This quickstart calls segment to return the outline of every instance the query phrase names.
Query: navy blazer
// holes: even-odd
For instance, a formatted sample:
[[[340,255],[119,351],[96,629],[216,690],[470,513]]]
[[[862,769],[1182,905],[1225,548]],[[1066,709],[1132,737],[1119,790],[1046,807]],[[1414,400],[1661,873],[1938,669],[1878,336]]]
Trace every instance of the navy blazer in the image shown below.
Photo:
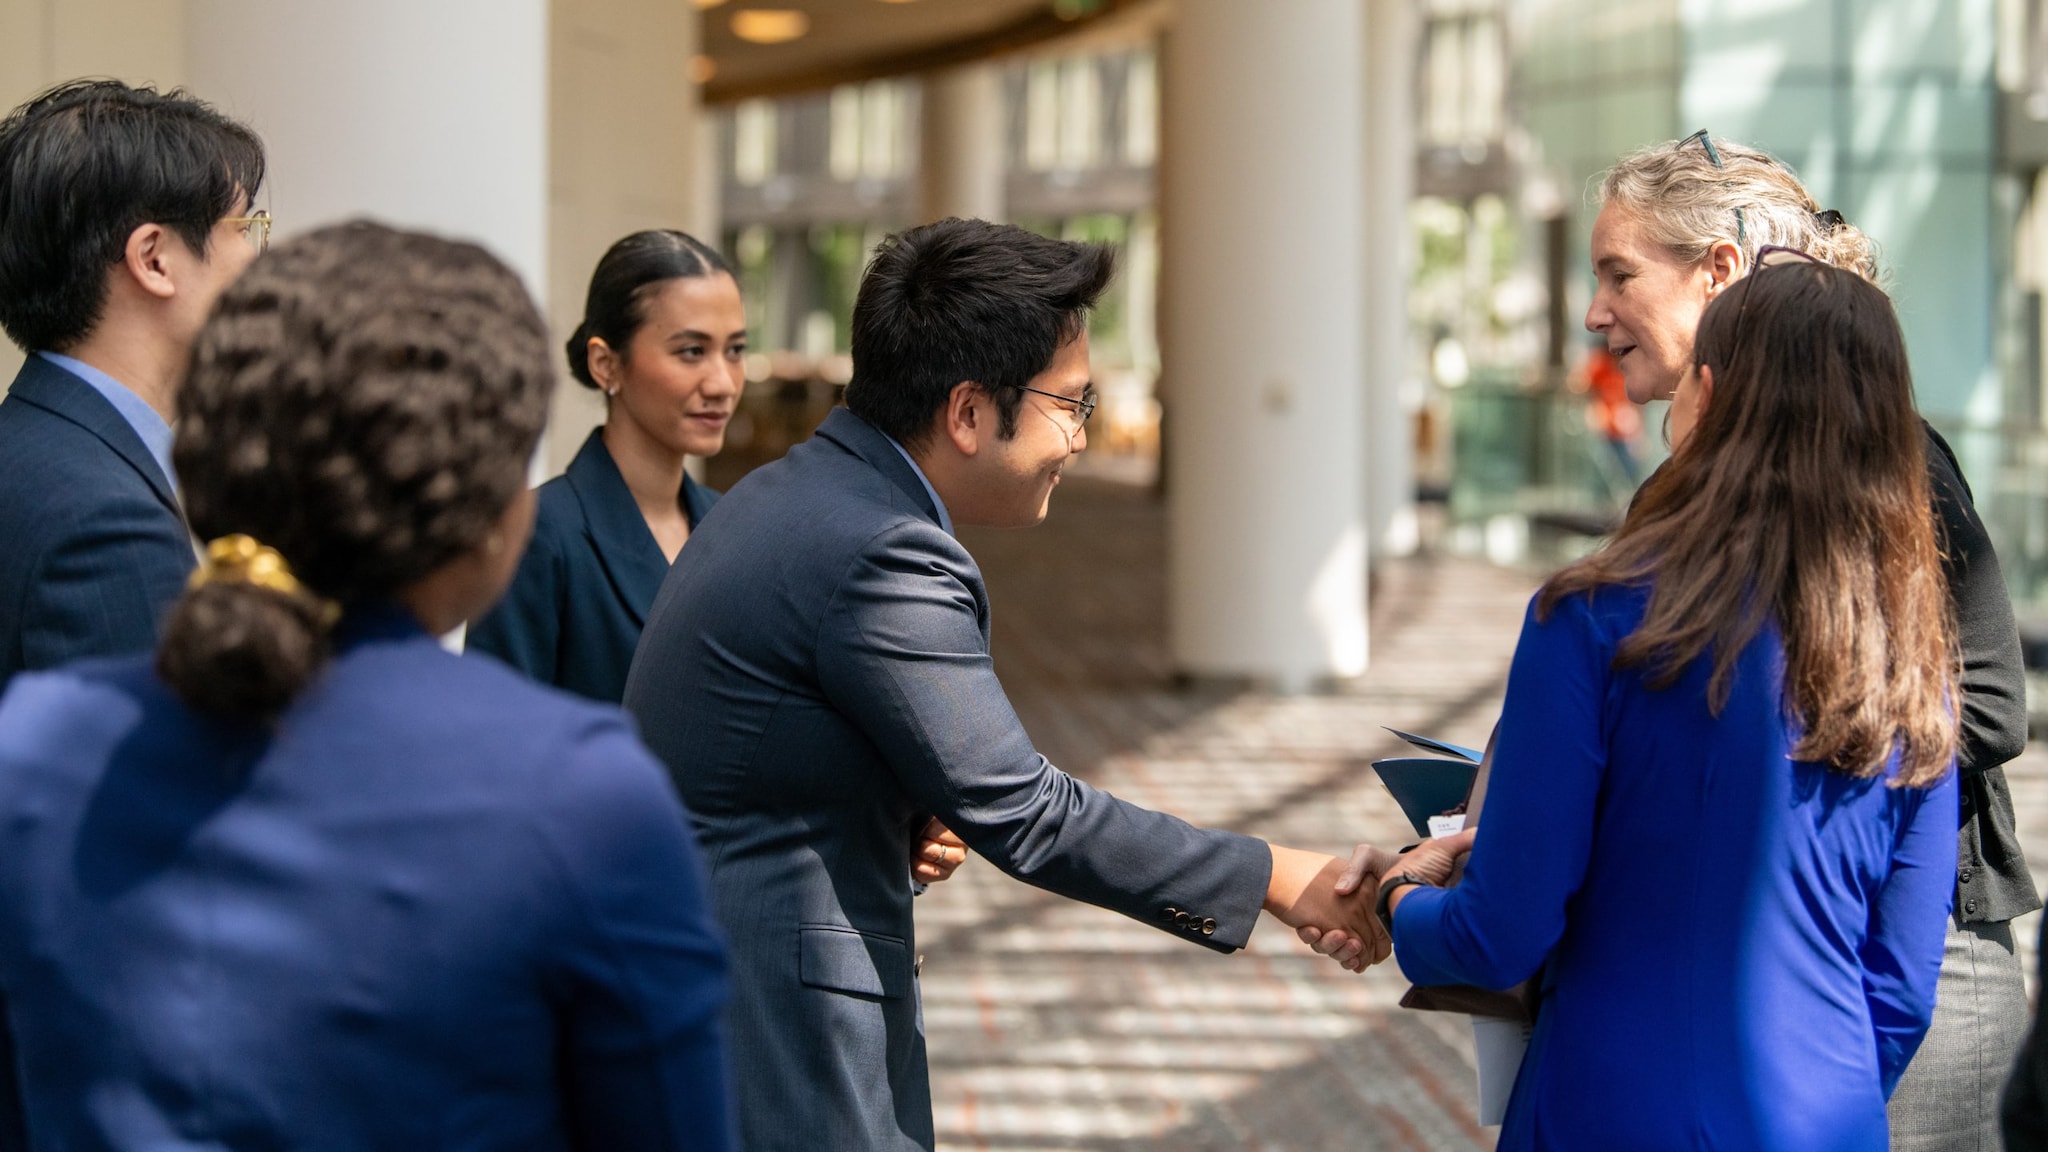
[[[333,662],[272,729],[202,720],[158,682],[147,660],[97,661],[21,676],[0,703],[0,988],[12,1034],[0,1080],[27,1118],[0,1128],[0,1148],[727,1149],[733,1146],[721,1017],[727,979],[698,854],[672,785],[618,711],[538,686],[491,662],[453,657],[401,610],[360,611],[343,622]]]
[[[170,482],[121,413],[89,384],[41,356],[29,355],[0,407],[0,584],[0,692],[19,671],[54,667],[79,657],[135,654],[153,649],[163,613],[178,596],[197,559]]]
[[[593,430],[564,474],[540,486],[535,532],[512,584],[497,606],[469,630],[464,650],[492,655],[536,679],[606,703],[619,703],[644,620],[670,567],[602,439],[602,428]],[[717,500],[719,494],[685,476],[681,500],[693,532]]]
[[[1244,946],[1260,912],[1270,873],[1270,851],[1257,839],[1205,829],[1118,800],[1062,773],[1035,750],[995,676],[989,654],[989,605],[976,562],[945,530],[913,469],[881,433],[844,408],[832,411],[814,438],[738,482],[680,555],[657,599],[627,685],[625,703],[677,780],[709,856],[714,898],[734,955],[733,1039],[743,1141],[750,1152],[827,1147],[879,1152],[933,1148],[934,1131],[918,994],[911,883],[904,864],[925,812],[936,815],[995,866],[1035,886],[1111,909],[1222,952]]]

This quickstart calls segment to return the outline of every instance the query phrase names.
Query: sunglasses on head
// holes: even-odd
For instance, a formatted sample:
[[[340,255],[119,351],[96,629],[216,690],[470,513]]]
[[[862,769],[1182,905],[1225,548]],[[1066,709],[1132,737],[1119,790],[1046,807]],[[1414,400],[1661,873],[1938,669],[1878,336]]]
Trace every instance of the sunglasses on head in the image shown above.
[[[1758,249],[1752,270],[1744,280],[1742,301],[1739,306],[1735,329],[1728,348],[1728,357],[1732,360],[1735,349],[1740,348],[1748,309],[1747,297],[1752,290],[1748,282],[1770,268],[1801,264],[1828,267],[1823,261],[1804,251],[1782,246],[1768,245]],[[1705,363],[1695,356],[1696,365]]]
[[[1720,153],[1706,129],[1701,129],[1678,142],[1675,147],[1681,150],[1694,143],[1698,143],[1715,169],[1726,170]],[[1738,207],[1733,210],[1737,224],[1737,244],[1740,248],[1746,244],[1746,223],[1742,209]]]

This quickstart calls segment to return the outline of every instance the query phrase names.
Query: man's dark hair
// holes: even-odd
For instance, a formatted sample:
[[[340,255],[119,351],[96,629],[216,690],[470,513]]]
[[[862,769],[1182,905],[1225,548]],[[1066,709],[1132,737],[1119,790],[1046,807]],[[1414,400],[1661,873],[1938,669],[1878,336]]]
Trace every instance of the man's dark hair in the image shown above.
[[[1115,272],[1114,250],[1108,245],[1055,240],[1019,228],[976,220],[946,219],[889,236],[881,243],[863,277],[851,319],[852,376],[844,397],[849,409],[905,446],[922,443],[955,385],[970,380],[995,398],[1000,437],[1013,437],[1024,386],[1049,367],[1060,348],[1083,333],[1088,313]]]
[[[264,177],[265,159],[261,140],[249,129],[179,90],[163,93],[110,80],[78,80],[58,86],[22,105],[0,122],[0,326],[23,351],[64,350],[88,337],[105,307],[108,271],[122,260],[128,238],[139,225],[155,222],[175,232],[193,251],[205,256],[213,227],[233,213],[242,196],[255,197]]]

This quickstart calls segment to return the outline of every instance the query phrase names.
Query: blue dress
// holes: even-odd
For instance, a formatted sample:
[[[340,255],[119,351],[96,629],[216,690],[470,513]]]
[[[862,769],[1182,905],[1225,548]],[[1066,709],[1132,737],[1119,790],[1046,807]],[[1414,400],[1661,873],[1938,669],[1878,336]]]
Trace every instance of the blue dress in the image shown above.
[[[271,731],[204,721],[169,693],[144,660],[90,663],[17,677],[0,705],[0,989],[12,1038],[0,1044],[0,1148],[585,1149],[730,1149],[734,1144],[722,1016],[727,994],[724,954],[687,818],[666,776],[618,712],[539,687],[494,663],[451,656],[403,612],[384,608],[344,620],[336,658]]]
[[[1411,889],[1395,914],[1394,941],[1402,971],[1417,985],[1464,983],[1504,989],[1542,970],[1542,1009],[1501,1131],[1500,1149],[1885,1150],[1885,1101],[1925,1032],[1932,1010],[1955,869],[1956,786],[1953,772],[1931,789],[1903,789],[1789,759],[1795,735],[1783,712],[1783,646],[1768,630],[1742,652],[1729,701],[1718,720],[1706,708],[1710,660],[1700,659],[1667,691],[1650,691],[1638,671],[1612,668],[1616,646],[1641,623],[1648,592],[1612,588],[1564,599],[1541,624],[1531,608],[1512,666],[1492,778],[1468,871],[1454,890]]]

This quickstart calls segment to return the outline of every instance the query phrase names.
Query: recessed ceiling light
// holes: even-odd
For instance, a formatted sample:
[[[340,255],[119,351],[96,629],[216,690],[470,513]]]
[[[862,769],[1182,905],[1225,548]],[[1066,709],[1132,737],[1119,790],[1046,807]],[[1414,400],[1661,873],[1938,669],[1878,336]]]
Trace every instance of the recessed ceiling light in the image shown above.
[[[790,9],[743,9],[732,13],[731,28],[734,35],[748,42],[766,45],[781,44],[801,38],[809,32],[810,18],[804,11]]]

